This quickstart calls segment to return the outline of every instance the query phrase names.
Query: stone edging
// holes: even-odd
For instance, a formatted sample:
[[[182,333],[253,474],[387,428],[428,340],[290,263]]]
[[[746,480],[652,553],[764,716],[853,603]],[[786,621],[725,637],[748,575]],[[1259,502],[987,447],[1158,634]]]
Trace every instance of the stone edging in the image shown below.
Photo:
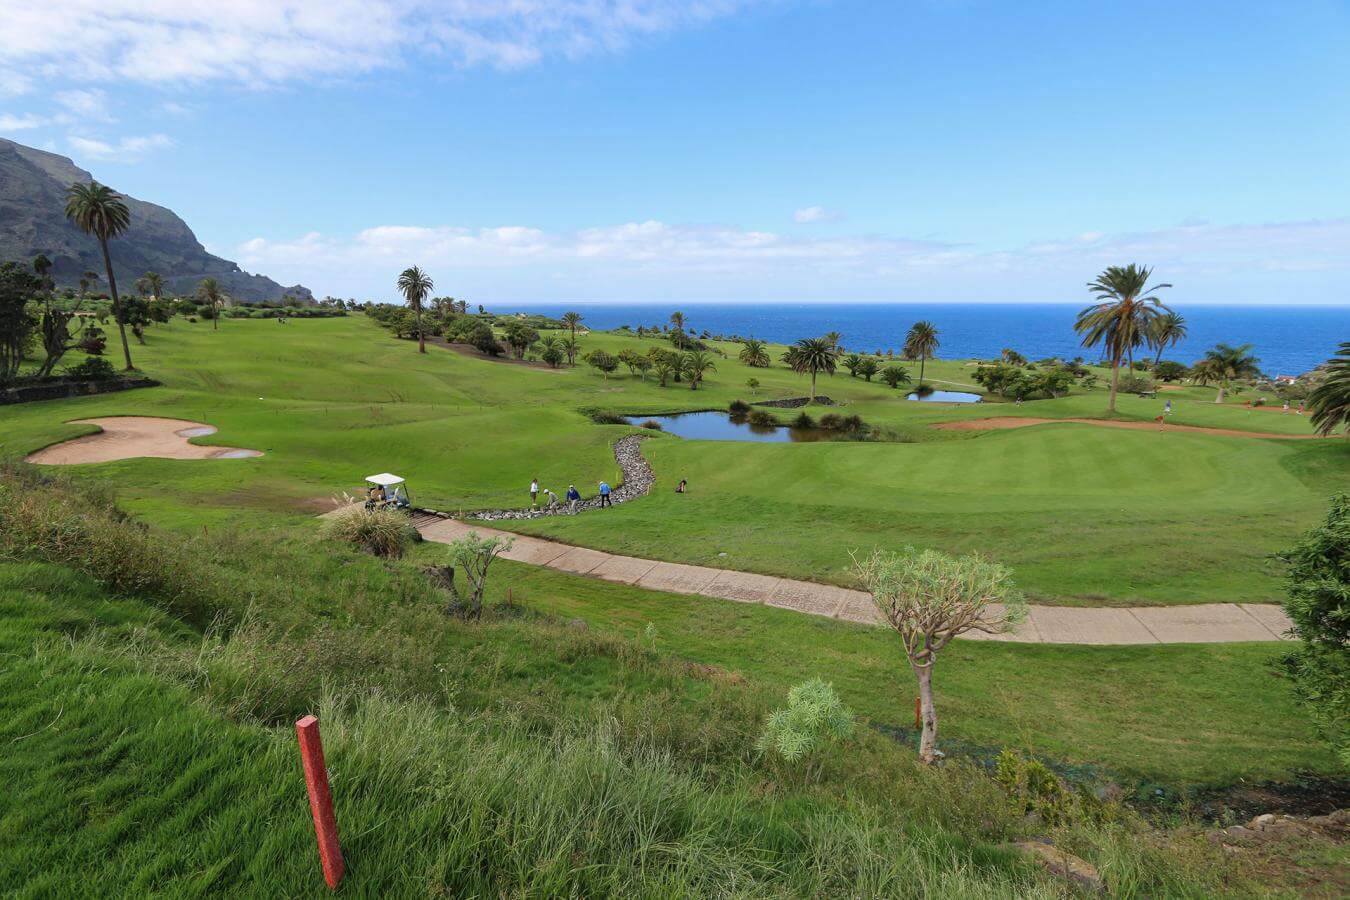
[[[613,452],[623,474],[623,480],[618,486],[614,486],[610,496],[612,503],[616,505],[647,494],[654,483],[654,473],[640,451],[640,443],[648,436],[639,434],[625,436],[614,444]],[[469,514],[464,518],[485,521],[521,520],[560,515],[573,515],[589,510],[601,508],[598,496],[578,501],[574,511],[559,493],[559,506],[552,508],[533,508],[485,510]]]

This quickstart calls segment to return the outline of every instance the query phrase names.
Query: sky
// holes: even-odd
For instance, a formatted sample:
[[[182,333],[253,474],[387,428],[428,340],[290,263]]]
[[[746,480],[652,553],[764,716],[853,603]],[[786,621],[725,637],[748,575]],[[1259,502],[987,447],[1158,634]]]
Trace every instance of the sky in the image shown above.
[[[1083,301],[1086,282],[1108,264],[1150,264],[1175,302],[1350,304],[1350,9],[1347,0],[1062,2],[1047,0],[441,0],[0,0],[0,136],[67,155],[107,184],[180,213],[210,250],[286,284],[304,283],[320,295],[392,300],[397,272],[417,263],[435,278],[437,292],[480,302]]]

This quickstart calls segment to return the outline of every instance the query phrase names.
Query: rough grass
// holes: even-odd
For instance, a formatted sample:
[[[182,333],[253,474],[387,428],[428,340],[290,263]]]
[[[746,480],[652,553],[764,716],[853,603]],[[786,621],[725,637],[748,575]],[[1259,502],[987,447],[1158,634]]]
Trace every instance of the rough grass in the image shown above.
[[[320,710],[353,889],[360,895],[793,896],[1059,896],[1060,887],[997,845],[1027,831],[991,780],[958,760],[943,768],[922,767],[907,749],[866,729],[842,751],[820,759],[812,774],[757,755],[752,742],[778,692],[749,679],[661,652],[657,634],[636,640],[584,630],[516,608],[498,609],[482,624],[444,617],[436,590],[408,563],[387,563],[353,551],[322,554],[311,538],[293,547],[270,536],[224,533],[186,563],[226,624],[203,633],[170,616],[164,598],[113,592],[103,573],[31,561],[11,543],[0,573],[0,740],[0,778],[14,788],[0,797],[0,888],[23,886],[27,894],[219,892],[275,896],[321,892],[290,721],[302,711]],[[1119,893],[1203,895],[1252,885],[1189,829],[1171,832],[1164,845],[1129,811],[1118,808],[1109,826],[1080,825],[1064,837],[1102,868]],[[84,566],[77,546],[65,561]],[[152,593],[172,581],[145,582]]]
[[[399,558],[410,548],[418,535],[405,513],[399,510],[384,508],[367,509],[361,503],[351,503],[325,519],[323,529],[324,536],[331,540],[353,544],[377,556]]]

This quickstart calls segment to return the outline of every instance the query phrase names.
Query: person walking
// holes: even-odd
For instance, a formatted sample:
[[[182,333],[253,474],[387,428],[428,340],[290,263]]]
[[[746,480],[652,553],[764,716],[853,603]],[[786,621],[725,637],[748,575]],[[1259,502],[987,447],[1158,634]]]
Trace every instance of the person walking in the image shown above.
[[[574,484],[569,484],[565,497],[569,505],[570,511],[575,512],[581,499],[580,495]]]
[[[687,492],[687,479],[681,479],[676,488],[676,493],[680,493],[682,494]]]
[[[1297,414],[1299,416],[1303,415],[1305,408],[1305,401],[1301,400],[1298,407]]]
[[[1170,399],[1165,401],[1164,412],[1164,416],[1170,416],[1172,409],[1172,403]]]
[[[601,481],[598,487],[599,489],[600,503],[601,508],[613,505],[611,498],[611,489],[607,482]]]
[[[1287,415],[1290,409],[1290,404],[1288,400],[1283,401],[1282,414]]]
[[[533,509],[537,504],[537,498],[540,490],[538,481],[537,478],[532,479],[529,490],[531,498],[531,505]]]

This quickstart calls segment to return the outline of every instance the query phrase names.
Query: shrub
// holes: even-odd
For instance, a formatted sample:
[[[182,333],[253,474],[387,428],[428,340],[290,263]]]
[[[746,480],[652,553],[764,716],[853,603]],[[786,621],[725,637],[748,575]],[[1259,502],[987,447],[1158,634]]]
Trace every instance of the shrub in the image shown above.
[[[842,426],[843,418],[835,413],[827,413],[822,415],[819,421],[819,427],[826,430],[840,430]]]
[[[756,426],[765,427],[771,427],[777,425],[777,421],[771,413],[763,410],[755,410],[749,414],[748,419],[749,423]]]
[[[793,428],[802,429],[813,429],[817,427],[815,420],[807,413],[803,411],[795,418],[791,424]]]
[[[1035,816],[1048,826],[1066,825],[1086,819],[1099,820],[1105,808],[1091,793],[1083,789],[1072,790],[1046,766],[1037,760],[1024,758],[1010,749],[1004,749],[996,760],[994,778],[1007,794],[1012,811],[1018,816]]]
[[[1120,375],[1118,385],[1119,392],[1132,393],[1149,392],[1156,389],[1155,382],[1149,377],[1132,373]]]
[[[117,377],[117,373],[113,365],[101,357],[93,357],[66,369],[68,375],[73,378],[82,380],[101,381],[111,380]]]
[[[1155,376],[1163,381],[1168,383],[1184,379],[1188,374],[1188,368],[1182,363],[1169,360],[1161,360],[1154,369]]]
[[[82,351],[89,355],[98,356],[103,354],[106,348],[106,338],[104,332],[98,327],[91,326],[85,328],[79,341],[76,346]]]
[[[769,716],[755,747],[762,752],[773,752],[789,762],[795,762],[811,754],[828,743],[851,738],[854,732],[853,714],[843,703],[831,685],[819,678],[814,678],[789,689],[787,706],[774,711]]]
[[[840,430],[851,432],[857,432],[861,431],[865,428],[865,424],[859,415],[852,414],[841,419]]]
[[[501,345],[496,338],[491,327],[484,322],[476,322],[466,337],[467,341],[479,351],[494,357],[500,355],[502,351]]]
[[[731,402],[728,407],[729,413],[735,416],[748,415],[752,410],[751,405],[744,401],[738,399]]]
[[[648,419],[641,423],[641,428],[659,431],[663,430],[662,424],[653,419]]]
[[[362,504],[353,502],[325,521],[323,531],[327,538],[357,545],[377,556],[397,558],[402,556],[417,537],[417,533],[404,513],[391,509],[368,509]]]
[[[592,421],[597,424],[608,425],[624,425],[629,424],[624,417],[612,412],[601,410],[591,410],[588,414]]]

